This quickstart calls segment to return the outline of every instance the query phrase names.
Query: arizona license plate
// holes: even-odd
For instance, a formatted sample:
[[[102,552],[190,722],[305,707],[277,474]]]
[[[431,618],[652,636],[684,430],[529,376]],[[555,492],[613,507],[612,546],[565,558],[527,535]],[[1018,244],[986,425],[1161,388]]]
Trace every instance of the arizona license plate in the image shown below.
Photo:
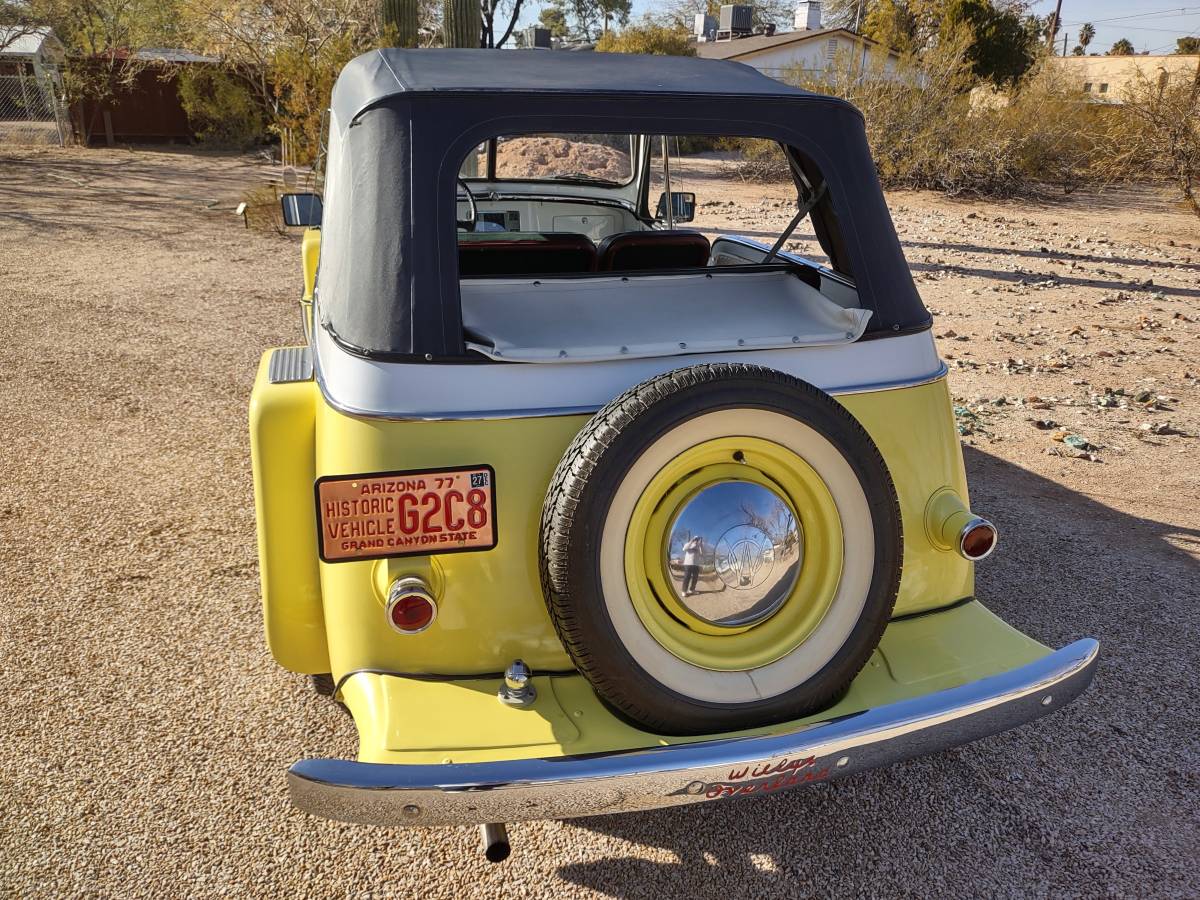
[[[319,548],[322,561],[333,562],[403,556],[486,550],[497,544],[493,469],[488,465],[451,469],[323,477],[316,482],[317,511],[320,528]]]

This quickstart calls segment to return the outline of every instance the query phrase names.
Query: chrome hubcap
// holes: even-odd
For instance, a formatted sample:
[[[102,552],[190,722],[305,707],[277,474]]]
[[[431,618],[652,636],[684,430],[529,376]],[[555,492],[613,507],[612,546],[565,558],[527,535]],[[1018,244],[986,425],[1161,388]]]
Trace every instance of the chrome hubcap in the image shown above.
[[[742,627],[764,621],[781,607],[797,581],[803,557],[803,539],[795,514],[785,498],[766,486],[752,482],[728,480],[708,485],[692,495],[677,513],[668,530],[667,581],[676,598],[689,613],[710,624],[729,627]]]

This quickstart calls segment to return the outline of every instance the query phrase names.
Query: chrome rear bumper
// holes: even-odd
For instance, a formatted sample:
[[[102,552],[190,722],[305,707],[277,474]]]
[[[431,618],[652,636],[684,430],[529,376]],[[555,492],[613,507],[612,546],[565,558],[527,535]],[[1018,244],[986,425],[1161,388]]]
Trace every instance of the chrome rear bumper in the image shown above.
[[[774,735],[725,739],[600,755],[441,765],[374,764],[332,759],[303,760],[290,767],[288,778],[292,800],[301,810],[332,819],[366,824],[428,826],[566,818],[633,811],[766,793],[843,776],[956,746],[1032,721],[1072,701],[1091,683],[1100,645],[1086,638],[1019,668],[953,688]]]

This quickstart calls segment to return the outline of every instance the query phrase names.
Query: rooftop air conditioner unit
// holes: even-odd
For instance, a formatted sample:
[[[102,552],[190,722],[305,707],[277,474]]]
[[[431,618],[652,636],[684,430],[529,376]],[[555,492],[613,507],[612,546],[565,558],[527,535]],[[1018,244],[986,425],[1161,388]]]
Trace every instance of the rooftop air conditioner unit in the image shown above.
[[[549,49],[552,47],[551,38],[551,33],[549,29],[533,26],[529,26],[524,31],[524,42],[523,46],[528,49]]]
[[[749,35],[753,30],[753,7],[749,5],[743,5],[727,4],[720,7],[719,23],[717,33],[718,39],[727,39]]]

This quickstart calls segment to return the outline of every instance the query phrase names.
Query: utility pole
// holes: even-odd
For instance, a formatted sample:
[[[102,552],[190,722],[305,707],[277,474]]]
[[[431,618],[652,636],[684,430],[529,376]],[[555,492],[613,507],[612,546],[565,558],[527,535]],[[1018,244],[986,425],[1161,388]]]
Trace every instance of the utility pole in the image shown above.
[[[1062,55],[1064,58],[1067,54],[1067,47],[1068,35],[1064,30]]]
[[[1048,32],[1047,45],[1052,52],[1054,44],[1055,35],[1060,21],[1060,17],[1062,0],[1057,0],[1055,11],[1050,20],[1048,27]]]

